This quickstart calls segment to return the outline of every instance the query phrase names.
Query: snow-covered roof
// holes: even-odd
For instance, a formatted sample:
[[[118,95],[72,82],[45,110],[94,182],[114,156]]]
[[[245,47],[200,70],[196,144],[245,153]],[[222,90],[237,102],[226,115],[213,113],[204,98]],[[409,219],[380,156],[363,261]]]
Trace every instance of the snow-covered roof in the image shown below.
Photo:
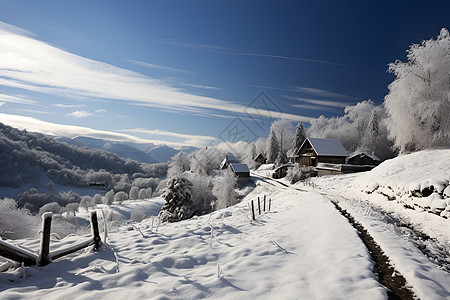
[[[225,157],[220,166],[220,169],[224,169],[228,164],[233,163],[239,163],[239,161],[233,154],[229,153],[227,153]]]
[[[349,159],[353,158],[357,156],[364,155],[370,158],[375,161],[380,161],[382,160],[374,155],[370,154],[369,154],[365,152],[358,152],[360,153],[356,153],[352,155],[347,159]]]
[[[339,140],[335,139],[312,138],[307,138],[299,149],[303,148],[303,144],[309,141],[313,148],[317,154],[317,155],[326,156],[340,156],[347,157],[348,155],[347,151],[345,149]]]
[[[231,163],[230,165],[232,169],[235,173],[239,173],[250,172],[247,165],[246,164],[238,163]]]

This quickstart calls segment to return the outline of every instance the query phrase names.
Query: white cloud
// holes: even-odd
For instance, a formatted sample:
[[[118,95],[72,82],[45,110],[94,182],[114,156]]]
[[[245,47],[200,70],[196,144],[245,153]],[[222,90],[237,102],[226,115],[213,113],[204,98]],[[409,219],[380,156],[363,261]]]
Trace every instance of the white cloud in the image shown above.
[[[28,99],[25,97],[21,95],[14,95],[0,94],[0,101],[5,102],[7,102],[19,104],[32,105],[36,104],[39,102],[32,100]]]
[[[218,90],[221,88],[205,85],[191,84],[185,83],[181,85],[191,87],[202,89],[209,90]]]
[[[190,112],[202,112],[206,113],[218,110],[229,113],[242,114],[246,106],[215,98],[190,94],[182,90],[175,88],[160,80],[148,77],[138,73],[100,62],[81,57],[67,52],[35,39],[13,32],[0,23],[0,85],[2,85],[68,97],[90,97],[126,101],[136,105],[142,105],[171,110],[180,110]],[[295,121],[309,122],[312,118],[282,112],[278,117]],[[244,112],[257,116],[269,117],[275,114],[271,111],[249,108]]]
[[[84,136],[121,142],[146,143],[150,143],[159,145],[163,145],[163,144],[175,147],[188,146],[197,146],[199,145],[188,143],[174,142],[152,139],[143,139],[135,136],[117,132],[98,130],[85,127],[53,123],[44,121],[34,118],[23,116],[0,113],[0,122],[10,126],[12,126],[22,130],[25,129],[34,132],[38,132],[49,135],[58,136],[63,136],[71,138],[78,136]]]
[[[299,86],[295,87],[298,91],[314,95],[316,95],[330,98],[354,101],[359,100],[355,97],[343,94],[333,92],[321,89],[305,87],[297,87]]]
[[[5,103],[6,102],[0,102],[0,106],[3,106]]]
[[[161,70],[165,71],[183,73],[188,74],[192,74],[192,72],[181,69],[165,66],[154,64],[137,60],[129,59],[125,60],[127,61],[134,64],[149,68]]]
[[[328,100],[324,100],[310,99],[301,97],[283,96],[285,98],[307,103],[312,104],[316,106],[320,109],[320,107],[327,107],[344,108],[347,106],[352,105],[352,103],[348,102],[332,101]],[[300,105],[294,104],[292,105],[296,107],[301,107]]]
[[[125,129],[121,131],[132,132],[143,133],[152,135],[167,136],[174,137],[182,139],[193,139],[207,141],[213,141],[217,138],[211,136],[203,135],[196,135],[180,133],[173,132],[160,130],[156,129],[157,130],[151,130],[140,128],[136,128],[132,129]]]
[[[68,116],[76,117],[77,118],[81,118],[85,117],[92,116],[92,113],[85,111],[74,111],[74,112],[66,114]]]
[[[85,105],[79,104],[73,104],[69,105],[63,104],[55,104],[52,106],[63,108],[75,108],[82,107]]]

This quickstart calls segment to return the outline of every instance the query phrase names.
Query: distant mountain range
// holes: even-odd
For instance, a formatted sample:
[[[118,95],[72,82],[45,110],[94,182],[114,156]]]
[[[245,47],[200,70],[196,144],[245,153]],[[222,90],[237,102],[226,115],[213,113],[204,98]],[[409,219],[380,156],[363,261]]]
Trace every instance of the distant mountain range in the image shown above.
[[[72,138],[62,137],[57,138],[59,141],[81,147],[85,147],[94,148],[110,152],[124,158],[128,158],[145,163],[152,163],[169,162],[174,155],[181,151],[189,153],[199,149],[195,147],[183,147],[180,149],[176,149],[166,145],[142,144],[118,142],[82,136]]]

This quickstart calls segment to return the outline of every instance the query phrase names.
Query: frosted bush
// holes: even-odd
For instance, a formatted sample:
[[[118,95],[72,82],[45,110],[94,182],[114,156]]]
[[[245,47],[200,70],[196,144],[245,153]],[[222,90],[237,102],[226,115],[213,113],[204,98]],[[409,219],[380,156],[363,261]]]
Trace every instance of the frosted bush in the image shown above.
[[[38,236],[38,231],[40,227],[40,218],[37,216],[32,216],[29,210],[21,208],[19,208],[15,200],[10,198],[6,198],[0,201],[0,236],[4,239],[34,238]]]
[[[141,222],[144,218],[145,220],[146,215],[143,210],[139,209],[133,209],[130,214],[130,220],[137,222]]]

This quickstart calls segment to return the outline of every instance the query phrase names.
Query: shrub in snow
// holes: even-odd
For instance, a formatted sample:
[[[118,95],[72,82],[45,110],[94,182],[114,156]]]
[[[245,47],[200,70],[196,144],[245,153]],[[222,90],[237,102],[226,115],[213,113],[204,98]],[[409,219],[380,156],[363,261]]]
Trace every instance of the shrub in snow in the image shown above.
[[[232,171],[227,170],[224,171],[222,176],[215,178],[212,193],[217,199],[214,205],[214,209],[220,209],[228,207],[234,205],[236,201],[236,196],[235,189],[237,181],[237,178]]]
[[[191,194],[192,183],[188,179],[178,176],[174,177],[166,180],[166,186],[163,192],[163,196],[166,202],[162,208],[161,217],[162,221],[166,221],[173,222],[178,221],[192,217],[195,211],[192,199]]]
[[[389,65],[389,72],[394,74],[396,78],[389,86],[389,93],[385,98],[384,105],[389,116],[387,123],[390,137],[394,140],[396,146],[401,152],[425,149],[435,146],[445,146],[450,144],[450,84],[450,72],[450,35],[447,29],[443,28],[436,39],[425,40],[420,44],[412,44],[407,52],[408,62],[397,61]]]
[[[288,168],[286,176],[286,179],[290,181],[293,184],[299,181],[304,180],[310,177],[311,177],[311,172],[312,172],[314,168],[312,167],[301,167],[300,164],[296,163],[292,168]]]
[[[146,197],[148,198],[152,198],[153,195],[152,188],[147,188],[146,191]]]
[[[121,203],[125,200],[128,200],[128,196],[127,193],[126,193],[122,191],[119,192],[114,195],[114,201],[116,201],[120,203]]]
[[[137,200],[139,197],[139,188],[135,186],[134,186],[132,187],[131,188],[129,194],[129,199],[132,200]]]
[[[21,208],[19,208],[15,200],[10,198],[6,198],[0,201],[0,236],[4,239],[34,238],[38,235],[38,231],[40,227],[40,218],[36,216],[32,216],[29,210]]]
[[[130,220],[137,222],[141,222],[144,218],[145,220],[146,215],[143,210],[139,209],[133,209],[130,214]]]
[[[111,190],[106,193],[104,199],[103,197],[104,204],[109,205],[107,206],[111,206],[114,201],[114,192],[115,191]]]

